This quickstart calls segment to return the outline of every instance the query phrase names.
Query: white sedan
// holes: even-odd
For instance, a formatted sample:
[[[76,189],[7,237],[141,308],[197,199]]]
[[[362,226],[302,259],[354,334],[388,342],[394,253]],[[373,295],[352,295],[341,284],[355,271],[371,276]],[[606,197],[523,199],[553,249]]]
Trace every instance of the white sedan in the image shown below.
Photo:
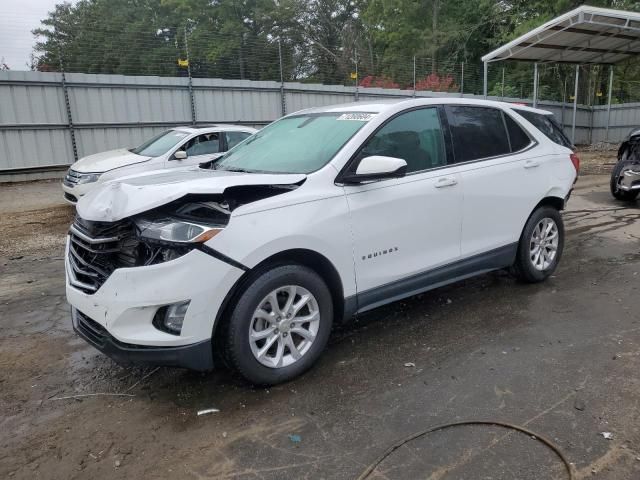
[[[81,197],[101,183],[125,176],[149,171],[195,165],[214,159],[255,133],[256,129],[244,126],[224,125],[212,125],[204,127],[176,127],[165,131],[132,150],[120,149],[94,154],[82,158],[72,165],[65,177],[62,184],[65,199],[73,205]]]

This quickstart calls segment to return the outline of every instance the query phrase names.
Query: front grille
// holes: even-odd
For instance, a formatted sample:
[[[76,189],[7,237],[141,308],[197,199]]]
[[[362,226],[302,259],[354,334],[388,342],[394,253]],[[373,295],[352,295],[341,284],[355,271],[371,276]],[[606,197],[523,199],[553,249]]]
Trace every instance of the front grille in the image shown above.
[[[81,312],[77,310],[75,311],[76,319],[76,327],[82,335],[97,347],[103,347],[106,341],[110,336],[105,328]]]
[[[71,169],[70,168],[64,178],[63,183],[68,186],[72,187],[75,186],[78,182],[82,174]]]
[[[124,221],[111,223],[101,222],[90,222],[77,217],[70,229],[70,237],[68,258],[71,269],[70,276],[70,283],[75,287],[89,294],[96,292],[116,269],[122,267],[131,267],[137,265],[139,242],[136,237],[134,227],[130,221]]]
[[[73,195],[66,192],[64,194],[65,199],[73,203],[77,203],[77,197],[76,197]]]

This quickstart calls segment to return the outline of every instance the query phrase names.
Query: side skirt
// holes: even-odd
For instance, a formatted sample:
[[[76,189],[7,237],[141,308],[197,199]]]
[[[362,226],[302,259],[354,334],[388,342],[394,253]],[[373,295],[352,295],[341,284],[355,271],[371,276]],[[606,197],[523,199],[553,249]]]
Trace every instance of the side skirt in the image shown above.
[[[384,285],[367,290],[345,300],[345,317],[370,310],[386,304],[452,283],[488,272],[510,266],[514,263],[518,246],[517,242],[509,245],[467,258]]]

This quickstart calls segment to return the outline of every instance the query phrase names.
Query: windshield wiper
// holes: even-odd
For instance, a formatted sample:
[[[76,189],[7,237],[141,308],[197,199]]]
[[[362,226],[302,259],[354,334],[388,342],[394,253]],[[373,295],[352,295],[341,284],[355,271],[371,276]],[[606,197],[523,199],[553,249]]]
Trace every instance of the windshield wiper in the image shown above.
[[[244,173],[254,173],[251,171],[240,168],[217,168],[217,169],[226,171]]]

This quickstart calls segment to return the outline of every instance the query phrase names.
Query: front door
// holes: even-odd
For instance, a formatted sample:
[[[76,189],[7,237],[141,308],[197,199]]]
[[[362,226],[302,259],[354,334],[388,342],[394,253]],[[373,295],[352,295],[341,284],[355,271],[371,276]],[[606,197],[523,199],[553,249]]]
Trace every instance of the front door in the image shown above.
[[[365,184],[344,186],[349,208],[354,248],[354,256],[359,308],[370,307],[414,292],[419,281],[410,282],[426,272],[455,261],[460,258],[460,238],[463,197],[461,192],[460,177],[454,165],[449,167],[439,110],[436,106],[403,112],[389,120],[362,148],[355,161],[371,155],[382,155],[405,159],[407,163],[407,174],[404,178],[382,180]]]
[[[178,167],[196,165],[210,160],[223,150],[223,141],[221,132],[213,132],[197,135],[186,142],[177,150],[184,150],[187,155],[187,159],[179,160],[171,159],[167,162],[169,167]]]

